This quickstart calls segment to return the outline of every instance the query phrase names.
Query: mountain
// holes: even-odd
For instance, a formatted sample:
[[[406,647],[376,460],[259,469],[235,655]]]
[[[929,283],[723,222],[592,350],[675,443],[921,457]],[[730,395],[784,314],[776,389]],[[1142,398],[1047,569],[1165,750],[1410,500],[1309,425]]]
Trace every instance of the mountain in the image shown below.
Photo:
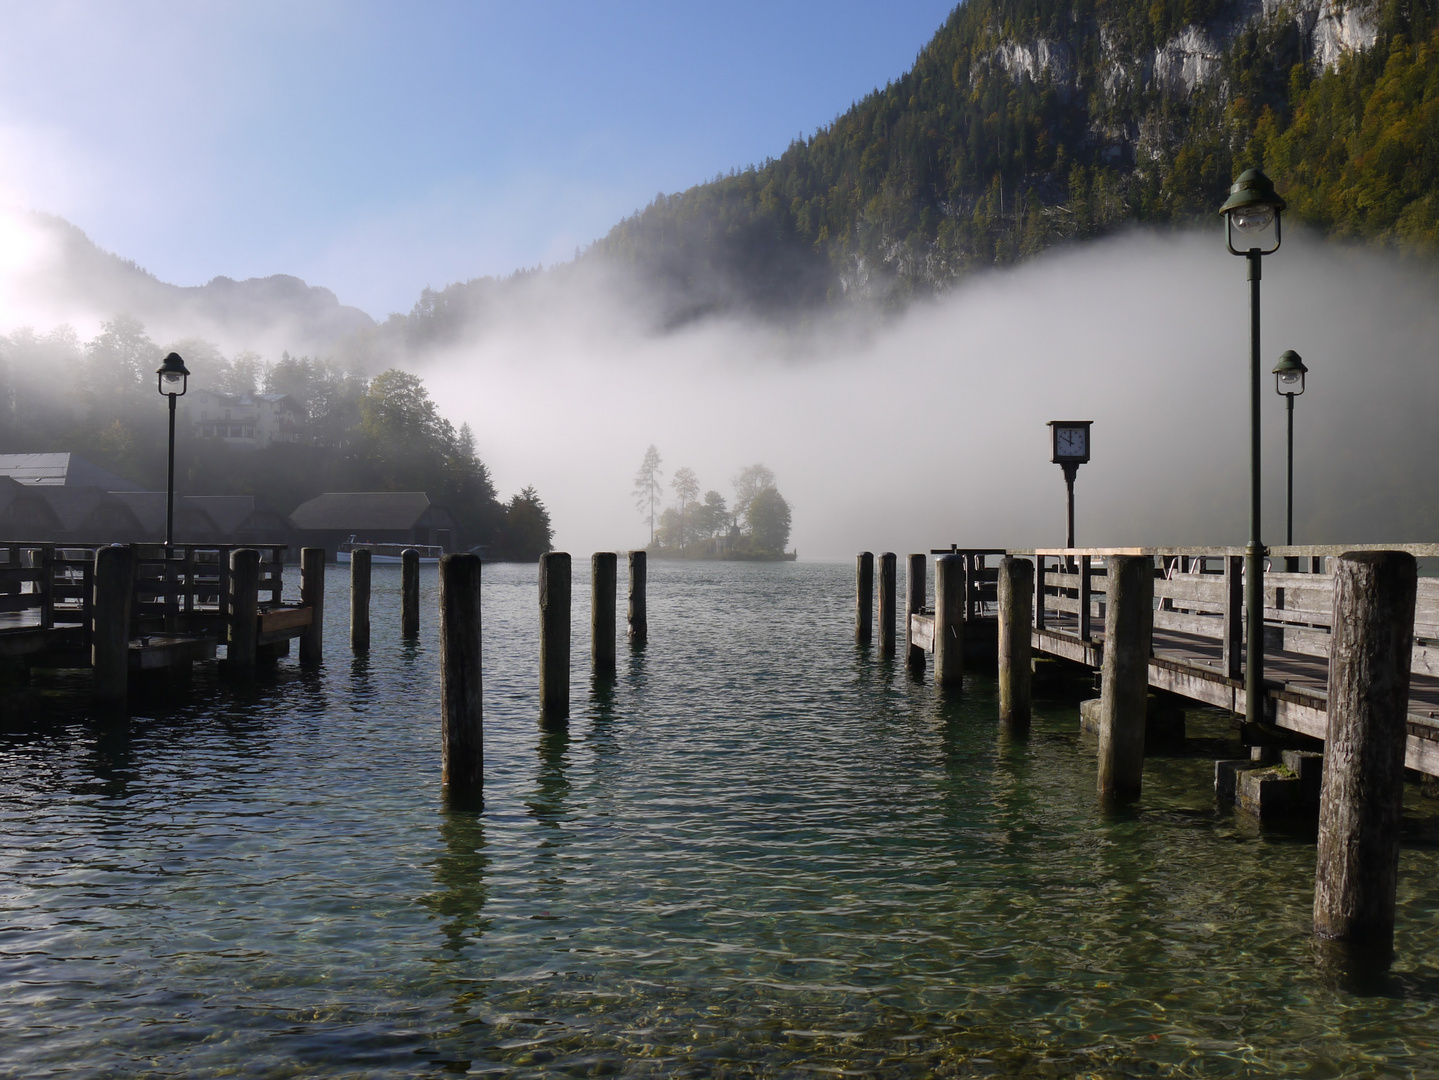
[[[158,341],[193,336],[218,339],[233,348],[260,348],[326,355],[342,340],[375,325],[370,316],[357,308],[341,305],[333,292],[285,274],[241,281],[219,276],[202,286],[185,287],[164,283],[134,263],[100,249],[80,229],[60,218],[38,212],[22,215],[34,254],[21,286],[27,295],[20,298],[29,309],[48,313],[52,321],[104,319],[121,312],[141,320]]]
[[[884,304],[938,289],[980,267],[1008,263],[1059,243],[1101,235],[1129,222],[1180,223],[1212,221],[1233,177],[1249,166],[1264,166],[1290,201],[1290,217],[1334,234],[1432,251],[1439,236],[1439,49],[1434,0],[970,0],[956,9],[906,73],[773,160],[663,198],[621,223],[582,257],[625,266],[643,287],[667,294],[670,320],[735,309],[779,315],[845,299]]]

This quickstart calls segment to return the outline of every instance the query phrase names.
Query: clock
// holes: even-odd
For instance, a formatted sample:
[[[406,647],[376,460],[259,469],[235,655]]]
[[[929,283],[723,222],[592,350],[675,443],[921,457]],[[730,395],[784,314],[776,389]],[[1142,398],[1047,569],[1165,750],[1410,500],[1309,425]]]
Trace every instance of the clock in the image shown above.
[[[1076,464],[1088,462],[1090,458],[1090,442],[1089,437],[1092,421],[1052,421],[1047,425],[1051,427],[1053,446],[1052,461],[1061,464]]]

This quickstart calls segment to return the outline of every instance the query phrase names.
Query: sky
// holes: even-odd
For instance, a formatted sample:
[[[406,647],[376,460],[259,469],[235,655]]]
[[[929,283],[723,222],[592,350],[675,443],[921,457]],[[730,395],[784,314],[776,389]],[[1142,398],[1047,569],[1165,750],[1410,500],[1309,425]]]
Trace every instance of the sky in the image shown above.
[[[66,217],[99,244],[176,285],[289,272],[378,317],[411,308],[422,288],[564,260],[653,199],[776,155],[903,71],[947,17],[951,0],[735,0],[723,5],[663,2],[375,2],[43,3],[0,1],[0,203]]]

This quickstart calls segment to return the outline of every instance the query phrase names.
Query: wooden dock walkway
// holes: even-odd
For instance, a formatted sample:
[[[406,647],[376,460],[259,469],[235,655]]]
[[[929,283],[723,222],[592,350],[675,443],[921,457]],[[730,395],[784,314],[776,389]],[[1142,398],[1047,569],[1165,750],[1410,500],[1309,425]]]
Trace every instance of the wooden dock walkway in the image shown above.
[[[995,633],[997,561],[1005,555],[1032,560],[1035,566],[1031,647],[1034,655],[1056,657],[1098,669],[1103,665],[1107,560],[1115,556],[1138,556],[1153,559],[1155,576],[1152,645],[1148,668],[1150,687],[1243,715],[1245,711],[1244,654],[1243,550],[1238,548],[968,549],[956,547],[932,550],[931,554],[963,556],[965,568],[966,653],[971,634],[988,643]],[[1332,558],[1351,550],[1404,550],[1420,558],[1439,557],[1439,544],[1271,547],[1265,575],[1265,717],[1274,727],[1321,740],[1325,737],[1329,644],[1333,606]],[[1439,776],[1439,578],[1421,578],[1418,584],[1405,766],[1424,775]],[[911,637],[925,651],[933,650],[934,614],[929,608],[909,614]]]
[[[260,663],[290,654],[290,640],[304,634],[313,623],[313,606],[283,601],[285,545],[176,545],[167,551],[163,544],[130,544],[128,600],[117,611],[129,610],[123,632],[128,673],[187,670],[194,661],[216,659],[218,647],[226,647],[228,660],[236,642],[252,643]],[[97,622],[109,617],[97,607],[96,570],[99,553],[113,546],[0,542],[0,663],[20,670],[95,667]],[[259,565],[251,597],[240,596],[230,568],[234,552],[254,550]],[[254,634],[240,633],[236,612],[255,611]]]

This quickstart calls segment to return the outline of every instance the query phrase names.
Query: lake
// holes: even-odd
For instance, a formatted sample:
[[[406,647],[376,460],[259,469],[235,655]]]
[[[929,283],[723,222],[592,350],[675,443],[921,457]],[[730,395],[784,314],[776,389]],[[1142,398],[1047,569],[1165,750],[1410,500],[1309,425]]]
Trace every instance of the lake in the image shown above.
[[[852,565],[650,562],[648,648],[634,653],[621,641],[614,684],[594,687],[588,668],[588,559],[575,559],[573,715],[567,731],[541,732],[537,718],[538,593],[532,564],[485,567],[486,806],[480,814],[445,811],[439,786],[435,567],[422,569],[424,625],[419,643],[399,642],[398,567],[374,568],[373,645],[367,660],[349,656],[345,573],[330,570],[325,665],[302,673],[291,659],[256,690],[232,689],[201,666],[188,692],[142,703],[129,723],[89,719],[76,676],[45,676],[46,715],[8,723],[0,735],[0,1076],[569,1076],[1412,1076],[1439,1073],[1439,803],[1408,790],[1394,976],[1375,993],[1348,993],[1322,974],[1310,930],[1315,850],[1313,828],[1265,829],[1213,806],[1213,758],[1236,752],[1226,715],[1195,709],[1187,750],[1149,757],[1139,805],[1109,813],[1096,802],[1093,742],[1079,735],[1076,697],[1038,700],[1030,739],[1012,744],[998,734],[994,677],[974,672],[958,694],[944,694],[852,644]]]

